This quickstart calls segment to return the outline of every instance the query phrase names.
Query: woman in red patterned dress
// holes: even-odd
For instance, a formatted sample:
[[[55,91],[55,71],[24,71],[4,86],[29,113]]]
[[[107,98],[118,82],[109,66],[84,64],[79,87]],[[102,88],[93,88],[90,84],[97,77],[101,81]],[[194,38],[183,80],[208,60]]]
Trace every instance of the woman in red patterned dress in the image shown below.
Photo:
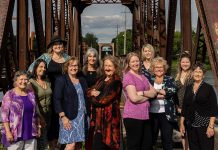
[[[96,113],[95,130],[92,149],[95,150],[119,150],[120,144],[120,108],[119,110],[120,99],[122,88],[122,83],[120,78],[118,74],[119,69],[118,66],[119,63],[115,57],[109,55],[104,58],[103,63],[103,76],[99,78],[100,79],[96,82],[95,86],[88,91],[88,96],[91,101],[92,104],[96,106]]]

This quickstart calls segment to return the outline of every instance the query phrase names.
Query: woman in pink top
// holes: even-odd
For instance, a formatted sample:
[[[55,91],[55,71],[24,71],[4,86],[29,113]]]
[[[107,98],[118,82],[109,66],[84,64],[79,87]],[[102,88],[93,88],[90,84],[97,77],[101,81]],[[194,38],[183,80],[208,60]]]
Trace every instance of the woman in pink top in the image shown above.
[[[123,80],[123,86],[124,92],[126,96],[126,100],[124,108],[124,114],[123,114],[125,129],[126,127],[127,141],[127,150],[141,150],[145,149],[145,148],[149,150],[152,149],[152,137],[150,124],[149,117],[149,110],[150,104],[148,100],[150,98],[151,98],[155,97],[157,93],[156,93],[155,89],[151,86],[148,80],[145,76],[140,73],[140,64],[139,55],[135,53],[132,52],[127,55],[126,60],[126,66],[124,72],[125,72]]]

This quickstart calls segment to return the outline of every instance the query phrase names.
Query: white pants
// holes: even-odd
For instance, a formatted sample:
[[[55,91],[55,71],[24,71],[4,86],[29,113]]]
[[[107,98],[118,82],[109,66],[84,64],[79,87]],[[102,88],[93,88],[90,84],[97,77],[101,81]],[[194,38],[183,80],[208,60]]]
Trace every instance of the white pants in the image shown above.
[[[37,140],[35,139],[30,139],[32,140],[23,141],[19,141],[11,145],[6,149],[8,150],[37,150]]]

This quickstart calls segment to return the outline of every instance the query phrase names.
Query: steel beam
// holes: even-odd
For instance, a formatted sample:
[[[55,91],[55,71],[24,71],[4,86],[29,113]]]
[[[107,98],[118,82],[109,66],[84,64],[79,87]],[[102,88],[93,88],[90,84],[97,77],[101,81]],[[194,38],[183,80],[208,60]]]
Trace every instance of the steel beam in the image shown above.
[[[45,35],[46,47],[50,42],[52,34],[52,10],[51,1],[49,0],[45,0]]]
[[[166,24],[165,9],[165,0],[159,0],[158,16],[158,24],[159,38],[159,42],[160,56],[164,58],[166,58]]]
[[[65,0],[61,0],[61,4],[60,17],[60,34],[62,39],[65,39],[65,12],[66,14],[65,9]]]
[[[191,0],[180,0],[180,5],[181,21],[181,27],[182,39],[182,43],[181,47],[182,51],[190,51],[191,53],[192,47],[192,28],[191,24],[192,26],[191,17]]]
[[[208,52],[208,54],[212,70],[213,71],[216,83],[216,87],[218,91],[218,18],[217,14],[218,6],[218,1],[216,0],[212,0],[208,1],[204,0],[195,0],[199,16],[201,24],[204,34],[204,36]]]
[[[17,3],[18,8],[17,19],[17,47],[19,54],[19,69],[25,70],[27,67],[27,60],[28,42],[28,0],[18,0],[18,5]]]
[[[37,43],[39,55],[40,55],[45,52],[46,52],[45,44],[45,40],[43,28],[43,23],[42,18],[41,7],[40,0],[32,0],[32,6],[33,14],[35,29]]]
[[[168,15],[167,28],[167,36],[166,53],[166,59],[168,63],[169,67],[170,68],[172,63],[172,53],[173,49],[174,35],[175,28],[176,18],[177,2],[177,0],[170,0],[169,3]],[[168,72],[172,71],[170,69],[169,68]]]

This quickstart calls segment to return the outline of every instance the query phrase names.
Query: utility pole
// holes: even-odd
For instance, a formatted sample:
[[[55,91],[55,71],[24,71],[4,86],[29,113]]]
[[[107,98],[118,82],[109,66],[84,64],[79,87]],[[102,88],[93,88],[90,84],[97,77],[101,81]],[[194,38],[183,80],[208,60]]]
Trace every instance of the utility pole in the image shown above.
[[[116,42],[116,56],[120,55],[119,54],[119,50],[117,49],[119,49],[118,42],[118,30],[119,26],[118,23],[116,27],[117,29]]]
[[[125,18],[124,21],[124,55],[126,55],[126,26],[127,20],[126,22],[127,18],[126,14],[129,13],[131,13],[126,11],[126,7],[125,6],[125,11],[120,13],[124,13]]]

